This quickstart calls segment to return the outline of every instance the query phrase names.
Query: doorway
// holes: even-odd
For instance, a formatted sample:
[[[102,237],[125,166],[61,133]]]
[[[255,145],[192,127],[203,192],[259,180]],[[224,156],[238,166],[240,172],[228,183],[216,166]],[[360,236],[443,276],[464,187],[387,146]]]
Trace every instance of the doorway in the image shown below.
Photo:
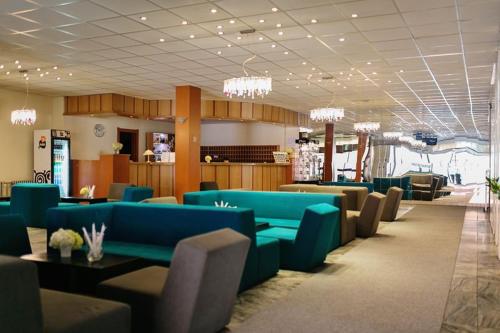
[[[131,129],[117,128],[117,142],[123,143],[123,147],[120,153],[123,154],[130,154],[130,161],[138,162],[138,142],[139,130],[135,129]]]

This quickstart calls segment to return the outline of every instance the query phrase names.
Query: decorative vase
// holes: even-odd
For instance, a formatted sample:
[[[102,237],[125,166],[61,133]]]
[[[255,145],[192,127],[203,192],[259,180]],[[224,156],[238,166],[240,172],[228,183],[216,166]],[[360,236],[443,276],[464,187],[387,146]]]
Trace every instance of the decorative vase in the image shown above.
[[[94,251],[93,250],[89,250],[87,254],[87,259],[90,263],[95,262],[96,262],[102,259],[103,255],[102,247]]]
[[[60,257],[63,258],[70,258],[72,253],[72,246],[63,246],[61,247],[60,248]]]

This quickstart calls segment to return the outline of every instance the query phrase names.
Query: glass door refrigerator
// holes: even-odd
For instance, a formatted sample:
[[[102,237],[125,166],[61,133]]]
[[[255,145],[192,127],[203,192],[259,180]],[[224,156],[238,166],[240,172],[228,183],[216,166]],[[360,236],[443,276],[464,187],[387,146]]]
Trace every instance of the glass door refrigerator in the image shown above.
[[[34,130],[34,170],[33,175],[35,183],[52,183],[58,185],[60,189],[60,194],[62,198],[70,195],[71,174],[70,153],[70,131],[62,130],[46,129],[48,130]]]

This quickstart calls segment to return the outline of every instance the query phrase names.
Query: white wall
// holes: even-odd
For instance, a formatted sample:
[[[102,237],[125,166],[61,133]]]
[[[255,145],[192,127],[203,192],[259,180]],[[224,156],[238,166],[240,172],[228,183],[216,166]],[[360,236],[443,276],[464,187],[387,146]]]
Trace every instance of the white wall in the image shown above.
[[[298,138],[298,127],[287,127],[283,125],[277,125],[265,123],[249,122],[225,122],[219,123],[211,122],[202,124],[201,133],[201,145],[279,145],[282,150],[294,146],[294,140]]]
[[[92,160],[99,159],[99,154],[108,154],[112,153],[112,143],[117,142],[117,128],[135,129],[139,129],[139,156],[146,148],[146,142],[145,140],[147,132],[155,132],[174,133],[174,124],[170,122],[142,120],[116,116],[108,117],[72,116],[62,116],[64,108],[64,102],[63,98],[55,98],[54,103],[54,118],[53,127],[59,129],[65,129],[70,131],[72,136],[72,159],[87,160]],[[94,126],[101,123],[105,128],[105,135],[99,138],[94,135]],[[142,160],[142,155],[139,159]]]
[[[1,154],[0,165],[0,181],[23,180],[28,180],[32,178],[33,160],[33,130],[37,129],[50,128],[52,121],[52,104],[53,98],[38,95],[30,94],[26,108],[33,108],[37,110],[37,120],[34,127],[24,126],[16,126],[12,125],[10,119],[11,111],[22,108],[25,102],[25,93],[3,89],[0,88],[0,150]]]

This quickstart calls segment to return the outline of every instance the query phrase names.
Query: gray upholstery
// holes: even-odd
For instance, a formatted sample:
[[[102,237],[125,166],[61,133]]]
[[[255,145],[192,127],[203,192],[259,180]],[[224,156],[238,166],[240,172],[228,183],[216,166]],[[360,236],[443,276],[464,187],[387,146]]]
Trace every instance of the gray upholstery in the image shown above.
[[[370,237],[376,234],[381,216],[383,208],[385,201],[385,195],[377,192],[373,192],[368,195],[362,207],[361,211],[347,211],[347,220],[351,223],[356,223],[356,236],[364,238]]]
[[[398,187],[391,187],[387,192],[384,206],[381,217],[381,221],[393,222],[396,218],[397,214],[404,191]]]
[[[0,283],[2,290],[0,301],[0,331],[7,333],[33,333],[37,332],[58,333],[79,333],[102,332],[125,333],[130,331],[130,307],[124,304],[88,297],[47,290],[39,288],[36,264],[13,257],[0,256]]]
[[[126,183],[111,183],[109,187],[108,196],[108,200],[111,201],[118,201],[122,200],[125,189],[126,188],[134,185]]]
[[[200,332],[208,333],[220,331],[230,320],[250,242],[248,238],[230,229],[224,229],[185,239],[177,244],[170,269],[159,267],[150,267],[102,282],[97,288],[98,296],[128,302],[132,308],[132,325],[134,333],[151,331],[158,332],[195,333]]]
[[[176,197],[174,196],[169,196],[167,197],[161,197],[149,198],[141,201],[141,203],[149,203],[168,204],[177,204],[178,202]]]

